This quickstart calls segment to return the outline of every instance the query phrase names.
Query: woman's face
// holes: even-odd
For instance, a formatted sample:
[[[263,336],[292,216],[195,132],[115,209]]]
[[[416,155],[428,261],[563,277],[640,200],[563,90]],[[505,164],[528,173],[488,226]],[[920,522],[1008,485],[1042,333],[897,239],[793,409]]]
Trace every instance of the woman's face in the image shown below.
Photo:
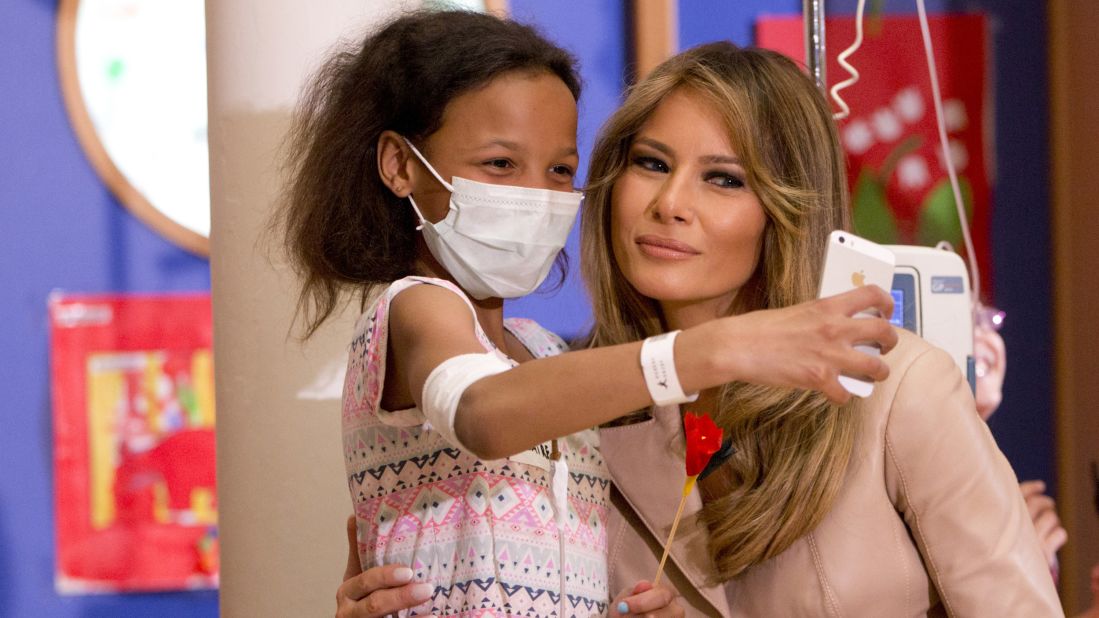
[[[445,108],[440,128],[426,139],[422,151],[428,161],[445,180],[451,183],[454,176],[480,182],[564,191],[571,191],[578,160],[576,144],[577,116],[576,103],[565,83],[552,74],[513,72],[495,78],[485,86],[454,98]],[[448,212],[450,193],[413,157],[416,172],[413,179],[412,193],[427,219],[435,223]]]
[[[691,90],[678,89],[664,99],[638,133],[629,149],[627,168],[613,186],[611,202],[611,225],[614,256],[627,280],[643,295],[661,302],[666,311],[676,305],[707,303],[717,315],[726,312],[736,294],[756,269],[767,219],[758,197],[746,183],[745,171],[730,143],[725,124],[709,102]]]

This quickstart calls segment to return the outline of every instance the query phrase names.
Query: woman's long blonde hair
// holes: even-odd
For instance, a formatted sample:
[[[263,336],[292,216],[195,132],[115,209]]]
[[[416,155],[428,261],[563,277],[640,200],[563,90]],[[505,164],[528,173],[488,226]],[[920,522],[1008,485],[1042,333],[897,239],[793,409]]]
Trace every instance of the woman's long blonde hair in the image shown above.
[[[828,232],[849,227],[844,159],[828,105],[812,80],[788,59],[771,51],[739,48],[730,43],[714,43],[693,48],[665,62],[631,90],[624,105],[606,124],[593,151],[586,202],[581,222],[582,267],[594,311],[595,325],[590,337],[591,345],[610,345],[639,340],[665,330],[658,303],[639,294],[625,278],[613,255],[610,224],[613,185],[627,168],[632,141],[659,104],[672,92],[685,88],[711,102],[723,118],[732,145],[768,218],[758,267],[738,293],[729,314],[794,305],[815,298]],[[719,471],[728,489],[705,505],[701,516],[710,529],[710,551],[720,581],[725,581],[774,556],[814,529],[828,512],[841,487],[860,424],[854,405],[834,406],[821,393],[731,382],[722,387],[714,417],[738,450]]]

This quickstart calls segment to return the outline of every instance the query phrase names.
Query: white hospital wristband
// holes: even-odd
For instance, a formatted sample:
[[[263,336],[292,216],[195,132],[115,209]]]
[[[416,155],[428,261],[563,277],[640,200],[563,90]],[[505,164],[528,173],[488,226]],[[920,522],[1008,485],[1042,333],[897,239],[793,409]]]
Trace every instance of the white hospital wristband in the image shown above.
[[[698,393],[688,395],[684,393],[678,378],[674,361],[674,342],[680,331],[677,330],[648,338],[643,342],[640,357],[641,365],[646,386],[654,403],[658,405],[666,405],[697,401]]]

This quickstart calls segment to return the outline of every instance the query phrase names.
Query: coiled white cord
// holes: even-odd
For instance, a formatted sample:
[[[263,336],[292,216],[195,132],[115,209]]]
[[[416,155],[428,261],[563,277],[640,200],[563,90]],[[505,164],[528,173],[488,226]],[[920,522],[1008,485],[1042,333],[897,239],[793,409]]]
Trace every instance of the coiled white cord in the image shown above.
[[[830,95],[840,108],[839,112],[834,113],[833,118],[839,120],[847,118],[850,114],[850,109],[844,99],[839,95],[840,91],[853,85],[859,81],[860,73],[846,60],[858,50],[862,43],[863,37],[863,17],[865,5],[865,0],[859,0],[856,12],[856,37],[854,42],[837,56],[838,63],[850,74],[849,78],[834,85],[829,91]]]

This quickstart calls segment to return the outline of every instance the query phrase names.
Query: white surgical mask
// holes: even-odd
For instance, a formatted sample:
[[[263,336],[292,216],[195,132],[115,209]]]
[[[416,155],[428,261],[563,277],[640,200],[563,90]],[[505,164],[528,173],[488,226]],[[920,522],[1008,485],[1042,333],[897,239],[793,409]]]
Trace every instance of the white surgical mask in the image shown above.
[[[435,259],[446,268],[460,286],[475,299],[521,297],[535,290],[546,277],[556,257],[564,246],[575,219],[582,197],[582,193],[483,183],[453,176],[453,184],[446,182],[410,141],[406,141],[413,152],[441,184],[451,192],[448,214],[435,224],[426,220],[410,194],[409,199],[420,223],[425,242]]]

